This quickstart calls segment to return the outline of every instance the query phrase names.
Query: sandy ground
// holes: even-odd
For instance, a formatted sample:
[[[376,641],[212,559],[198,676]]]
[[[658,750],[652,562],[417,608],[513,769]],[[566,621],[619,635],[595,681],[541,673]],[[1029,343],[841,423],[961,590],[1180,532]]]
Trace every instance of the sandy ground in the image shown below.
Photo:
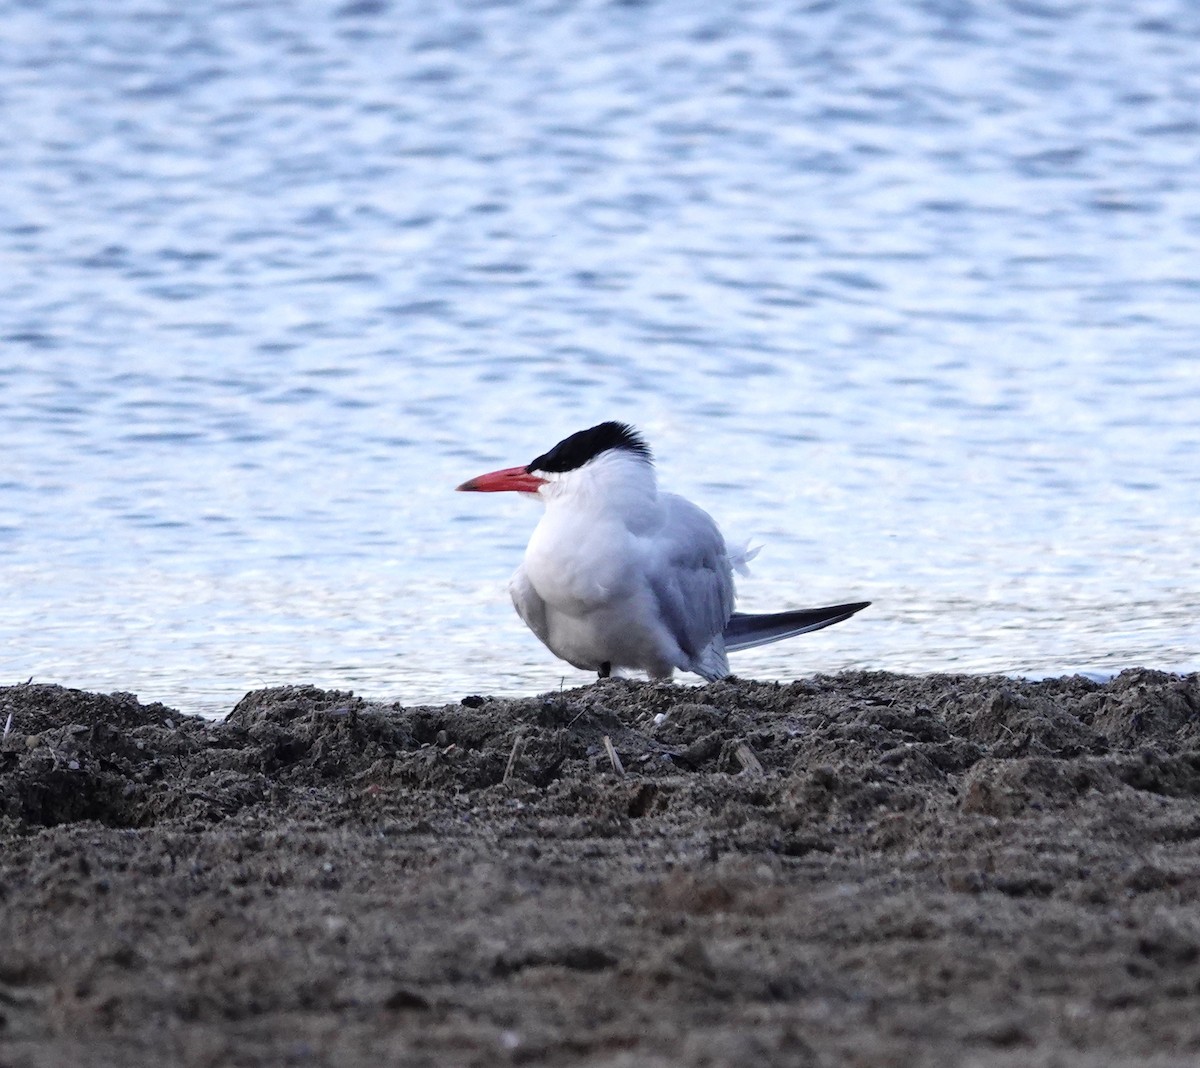
[[[849,674],[778,685],[731,680],[696,689],[618,681],[522,701],[471,698],[444,708],[370,705],[349,694],[297,687],[251,693],[217,726],[122,694],[104,696],[37,684],[0,690],[0,724],[14,716],[0,750],[0,1065],[532,1065],[1195,1066],[1200,1060],[1200,678],[1133,670],[1102,686],[1075,677],[1032,683],[985,677]]]

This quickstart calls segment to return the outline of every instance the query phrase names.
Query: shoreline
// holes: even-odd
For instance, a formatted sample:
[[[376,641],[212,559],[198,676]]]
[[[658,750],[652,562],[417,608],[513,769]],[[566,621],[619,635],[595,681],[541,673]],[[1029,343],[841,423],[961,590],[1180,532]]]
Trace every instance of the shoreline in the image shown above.
[[[492,1064],[1067,1065],[1105,1063],[1193,1065],[1200,1051],[1200,678],[1135,668],[1101,684],[1077,675],[1031,682],[996,676],[845,673],[782,684],[729,680],[694,688],[618,680],[519,700],[469,696],[457,705],[401,707],[303,686],[253,691],[222,722],[135,700],[38,684],[0,688],[0,728],[14,716],[0,756],[0,1064]]]

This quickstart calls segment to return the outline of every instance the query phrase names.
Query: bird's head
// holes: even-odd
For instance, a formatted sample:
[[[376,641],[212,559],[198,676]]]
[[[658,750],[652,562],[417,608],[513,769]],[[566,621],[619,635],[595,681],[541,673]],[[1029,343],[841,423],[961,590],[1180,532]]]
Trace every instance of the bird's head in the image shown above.
[[[512,491],[536,495],[545,501],[586,495],[603,487],[617,488],[646,480],[647,473],[653,486],[652,456],[649,448],[641,436],[628,424],[608,421],[571,435],[526,465],[498,470],[472,478],[457,487],[461,491],[491,492]]]

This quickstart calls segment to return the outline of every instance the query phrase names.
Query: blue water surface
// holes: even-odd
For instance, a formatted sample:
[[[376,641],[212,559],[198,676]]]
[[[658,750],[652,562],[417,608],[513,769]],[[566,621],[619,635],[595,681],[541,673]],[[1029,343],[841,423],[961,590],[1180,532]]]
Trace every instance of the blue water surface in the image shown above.
[[[694,497],[736,538],[764,544],[740,603],[752,611],[870,598],[875,605],[848,624],[735,658],[740,675],[784,679],[837,668],[1104,675],[1132,665],[1197,670],[1200,652],[1200,8],[1177,3],[763,2],[449,3],[228,0],[189,6],[161,0],[0,2],[0,679],[126,690],[191,711],[224,712],[249,688],[304,680],[407,703],[549,690],[587,680],[545,652],[513,615],[504,589],[537,515],[527,501],[452,493],[466,476],[529,460],[569,432],[610,417],[636,422],[655,446],[663,484]]]

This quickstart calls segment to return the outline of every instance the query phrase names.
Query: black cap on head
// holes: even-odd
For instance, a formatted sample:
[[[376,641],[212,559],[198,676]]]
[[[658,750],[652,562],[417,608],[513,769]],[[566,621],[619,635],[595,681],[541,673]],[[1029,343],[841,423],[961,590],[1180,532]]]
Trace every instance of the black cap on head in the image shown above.
[[[627,424],[609,421],[571,435],[528,464],[526,471],[565,472],[578,469],[603,452],[614,449],[626,450],[649,462],[652,458],[649,447],[637,432]]]

